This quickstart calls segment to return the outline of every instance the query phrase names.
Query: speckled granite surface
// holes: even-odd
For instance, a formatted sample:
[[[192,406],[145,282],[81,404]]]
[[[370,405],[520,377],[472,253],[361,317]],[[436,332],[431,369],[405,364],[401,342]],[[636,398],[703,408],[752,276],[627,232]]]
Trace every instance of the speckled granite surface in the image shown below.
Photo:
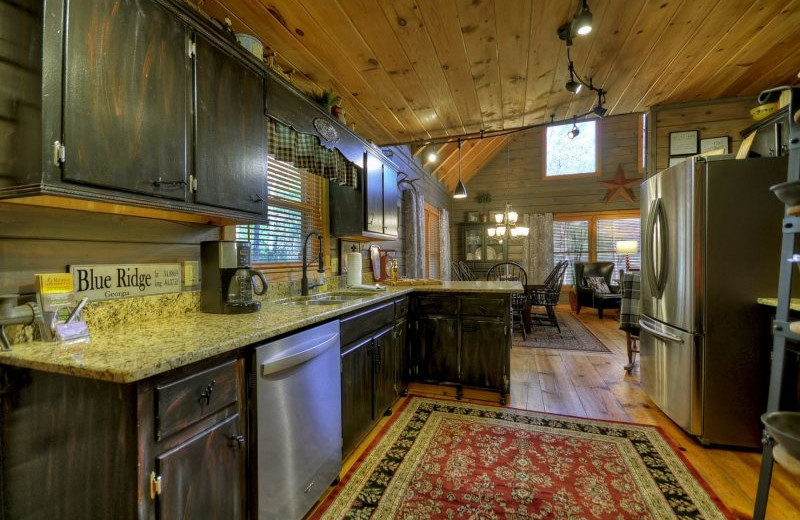
[[[357,309],[412,292],[456,292],[501,293],[522,292],[519,282],[446,282],[437,286],[390,288],[384,292],[334,305],[316,306],[286,305],[273,302],[264,303],[260,312],[242,315],[219,315],[202,313],[190,308],[199,301],[199,293],[184,293],[177,296],[172,304],[160,304],[152,310],[153,302],[132,302],[127,309],[128,317],[110,316],[111,312],[100,305],[85,317],[90,322],[91,342],[70,345],[32,341],[14,345],[12,352],[0,352],[0,363],[15,366],[123,383],[136,381],[225,352],[257,343],[300,328],[332,319]]]

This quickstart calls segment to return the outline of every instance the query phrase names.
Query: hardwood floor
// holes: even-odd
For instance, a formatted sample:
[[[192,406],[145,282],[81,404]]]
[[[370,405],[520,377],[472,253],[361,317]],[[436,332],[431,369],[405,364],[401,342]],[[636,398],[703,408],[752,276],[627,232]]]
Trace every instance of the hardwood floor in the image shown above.
[[[629,376],[622,368],[627,361],[624,334],[618,330],[617,313],[609,312],[601,321],[591,309],[585,309],[578,317],[613,353],[600,353],[524,348],[512,348],[510,407],[598,419],[605,419],[656,425],[669,437],[723,502],[737,518],[751,519],[761,457],[760,452],[703,447],[672,423],[646,396],[639,383],[638,364]],[[776,464],[773,478],[767,515],[768,519],[800,520],[800,476],[792,475]],[[452,388],[412,384],[410,392],[417,395],[454,398],[455,392]],[[464,400],[498,404],[497,393],[466,391]],[[350,468],[380,428],[380,424],[345,463],[345,471]]]

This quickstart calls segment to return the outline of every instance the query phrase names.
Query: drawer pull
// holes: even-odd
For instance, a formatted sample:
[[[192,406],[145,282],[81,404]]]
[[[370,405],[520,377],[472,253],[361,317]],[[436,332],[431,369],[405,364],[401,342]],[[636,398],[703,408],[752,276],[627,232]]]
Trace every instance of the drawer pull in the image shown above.
[[[205,390],[200,394],[199,401],[202,405],[204,400],[206,406],[210,404],[211,395],[213,391],[214,386],[216,382],[215,380],[212,380],[207,386]]]

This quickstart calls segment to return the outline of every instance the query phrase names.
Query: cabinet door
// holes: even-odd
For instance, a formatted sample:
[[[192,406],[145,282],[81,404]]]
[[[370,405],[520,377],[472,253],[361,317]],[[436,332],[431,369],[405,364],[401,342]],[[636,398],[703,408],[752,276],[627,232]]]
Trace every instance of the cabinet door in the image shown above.
[[[399,359],[393,332],[394,328],[388,328],[374,337],[375,367],[375,406],[373,419],[377,419],[389,409],[397,397],[397,375]]]
[[[158,472],[161,477],[162,492],[157,498],[158,519],[163,520],[190,518],[211,518],[240,519],[244,517],[244,476],[246,450],[243,442],[233,440],[244,432],[240,425],[240,417],[238,414],[157,457]]]
[[[397,320],[394,329],[394,339],[396,346],[398,359],[397,382],[397,389],[398,395],[404,393],[407,389],[410,378],[410,363],[409,348],[407,343],[408,320],[404,317]]]
[[[266,213],[266,158],[267,142],[263,77],[220,50],[201,36],[196,34],[196,56],[195,67],[196,91],[195,170],[197,179],[196,202],[204,204],[262,214]]]
[[[374,154],[366,153],[365,195],[366,199],[365,210],[365,216],[366,230],[371,232],[384,233],[383,196],[383,164]]]
[[[429,316],[418,318],[417,340],[415,346],[416,379],[421,381],[458,382],[458,320],[456,316]]]
[[[483,246],[484,228],[482,225],[474,226],[464,226],[464,248],[465,260],[474,261],[483,260]]]
[[[372,339],[368,338],[346,347],[341,357],[342,410],[343,456],[349,454],[364,435],[371,428],[373,405],[373,355],[371,351]]]
[[[510,354],[507,342],[507,330],[503,320],[493,319],[479,319],[463,318],[461,328],[461,383],[465,385],[497,389],[505,389],[505,375],[506,360]]]
[[[383,226],[383,233],[390,235],[397,236],[398,232],[398,199],[397,172],[388,165],[384,165],[383,172],[383,217],[384,221]]]
[[[63,139],[67,152],[62,175],[65,180],[182,200],[186,200],[187,150],[190,62],[187,54],[188,34],[186,27],[174,16],[152,0],[100,0],[91,2],[68,1],[65,37],[65,54],[63,118]]]

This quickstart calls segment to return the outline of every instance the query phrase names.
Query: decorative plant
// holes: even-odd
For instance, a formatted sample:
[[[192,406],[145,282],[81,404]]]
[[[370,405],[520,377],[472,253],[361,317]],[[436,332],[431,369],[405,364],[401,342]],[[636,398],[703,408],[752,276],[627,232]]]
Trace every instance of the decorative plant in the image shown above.
[[[337,95],[331,90],[324,90],[322,91],[314,91],[309,94],[309,97],[324,108],[326,112],[330,112],[332,107],[338,105],[341,101],[341,97]]]
[[[488,219],[488,215],[486,212],[486,205],[490,203],[492,199],[490,192],[483,191],[476,194],[476,201],[482,206],[481,219],[482,222],[486,222]]]

